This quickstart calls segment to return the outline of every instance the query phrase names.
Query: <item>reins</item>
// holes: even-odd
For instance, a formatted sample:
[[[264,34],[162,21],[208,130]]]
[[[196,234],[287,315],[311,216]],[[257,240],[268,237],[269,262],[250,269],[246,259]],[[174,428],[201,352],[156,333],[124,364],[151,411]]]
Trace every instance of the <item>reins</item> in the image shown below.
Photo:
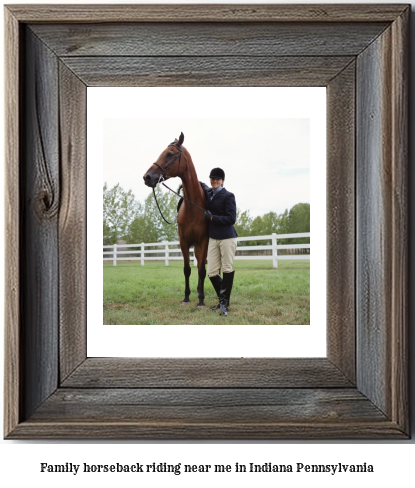
[[[172,143],[168,146],[175,146],[179,151],[173,160],[168,166],[165,170],[157,163],[152,163],[160,168],[163,173],[160,175],[158,183],[160,183],[169,190],[173,193],[181,198],[187,202],[193,205],[204,212],[206,211],[204,209],[173,190],[169,187],[163,182],[166,178],[167,171],[171,168],[179,157],[179,164],[178,171],[176,176],[179,176],[180,166],[181,160],[182,148],[180,148],[176,145]],[[157,200],[155,192],[155,188],[153,186],[153,194],[160,214],[164,220],[167,224],[172,225],[172,223],[166,220],[161,210]]]
[[[159,212],[162,217],[167,224],[171,225],[172,223],[168,221],[167,220],[162,213],[161,209],[160,208],[156,197],[155,190],[153,187],[153,192],[154,198],[156,202]]]

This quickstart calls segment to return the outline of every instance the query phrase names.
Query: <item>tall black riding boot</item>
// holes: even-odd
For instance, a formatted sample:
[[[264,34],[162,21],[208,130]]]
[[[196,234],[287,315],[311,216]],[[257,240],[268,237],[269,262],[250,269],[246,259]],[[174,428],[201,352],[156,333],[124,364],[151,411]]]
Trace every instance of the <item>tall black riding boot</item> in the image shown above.
[[[222,279],[220,275],[218,273],[218,275],[211,277],[209,277],[212,284],[219,299],[222,282]],[[218,303],[216,306],[211,308],[212,311],[216,310],[220,308],[220,304]]]
[[[220,291],[219,299],[220,303],[220,308],[222,315],[227,316],[228,312],[227,309],[229,306],[230,297],[233,284],[234,276],[235,271],[228,273],[223,273],[223,277],[222,284]]]

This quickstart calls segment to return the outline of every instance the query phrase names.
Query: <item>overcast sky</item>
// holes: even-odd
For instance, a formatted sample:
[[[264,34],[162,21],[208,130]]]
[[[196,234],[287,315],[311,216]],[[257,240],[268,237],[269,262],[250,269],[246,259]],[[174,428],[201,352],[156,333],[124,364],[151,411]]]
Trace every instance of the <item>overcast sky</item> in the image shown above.
[[[104,159],[103,177],[110,187],[118,183],[126,190],[131,189],[139,201],[143,201],[152,191],[143,182],[143,175],[164,149],[183,132],[185,137],[184,145],[191,154],[199,180],[209,184],[209,173],[212,168],[221,167],[225,172],[225,187],[235,194],[238,208],[249,211],[252,216],[262,215],[271,211],[280,213],[299,202],[310,202],[310,120],[306,118],[173,118],[164,119],[112,118],[104,120],[104,149],[103,153]],[[171,178],[167,184],[175,191],[180,183],[180,178]],[[169,191],[163,187],[163,191]]]

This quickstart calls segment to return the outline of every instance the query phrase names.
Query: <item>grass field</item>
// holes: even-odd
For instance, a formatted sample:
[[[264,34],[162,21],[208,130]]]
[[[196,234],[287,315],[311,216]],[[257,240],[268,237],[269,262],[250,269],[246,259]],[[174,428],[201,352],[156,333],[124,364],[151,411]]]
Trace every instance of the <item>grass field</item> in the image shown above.
[[[224,317],[209,309],[217,303],[216,294],[207,276],[205,283],[205,307],[197,307],[197,268],[193,266],[190,280],[191,292],[189,304],[181,304],[184,297],[184,286],[183,263],[179,261],[170,262],[170,266],[165,266],[164,262],[150,261],[143,266],[138,262],[129,262],[117,263],[116,268],[109,263],[104,263],[104,284],[103,295],[105,324],[129,325],[133,324],[198,325],[221,324],[310,324],[310,262],[301,260],[280,261],[277,269],[273,269],[271,261],[238,261],[234,261],[235,275],[228,316]]]

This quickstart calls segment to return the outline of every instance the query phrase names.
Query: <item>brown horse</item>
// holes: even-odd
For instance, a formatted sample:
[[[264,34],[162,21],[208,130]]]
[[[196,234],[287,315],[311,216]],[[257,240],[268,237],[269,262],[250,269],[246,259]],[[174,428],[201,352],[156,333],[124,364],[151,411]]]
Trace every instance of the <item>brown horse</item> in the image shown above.
[[[185,292],[183,303],[189,302],[190,289],[189,282],[191,271],[189,249],[193,244],[198,266],[198,293],[199,301],[198,306],[204,306],[204,282],[206,275],[206,266],[208,243],[208,228],[203,211],[185,200],[187,199],[200,207],[205,208],[205,194],[199,182],[192,159],[187,149],[183,146],[184,136],[182,132],[179,139],[175,139],[160,155],[155,163],[153,163],[143,177],[146,185],[154,189],[158,183],[173,177],[180,177],[182,181],[183,192],[185,199],[180,208],[177,221],[180,244],[184,260]]]

